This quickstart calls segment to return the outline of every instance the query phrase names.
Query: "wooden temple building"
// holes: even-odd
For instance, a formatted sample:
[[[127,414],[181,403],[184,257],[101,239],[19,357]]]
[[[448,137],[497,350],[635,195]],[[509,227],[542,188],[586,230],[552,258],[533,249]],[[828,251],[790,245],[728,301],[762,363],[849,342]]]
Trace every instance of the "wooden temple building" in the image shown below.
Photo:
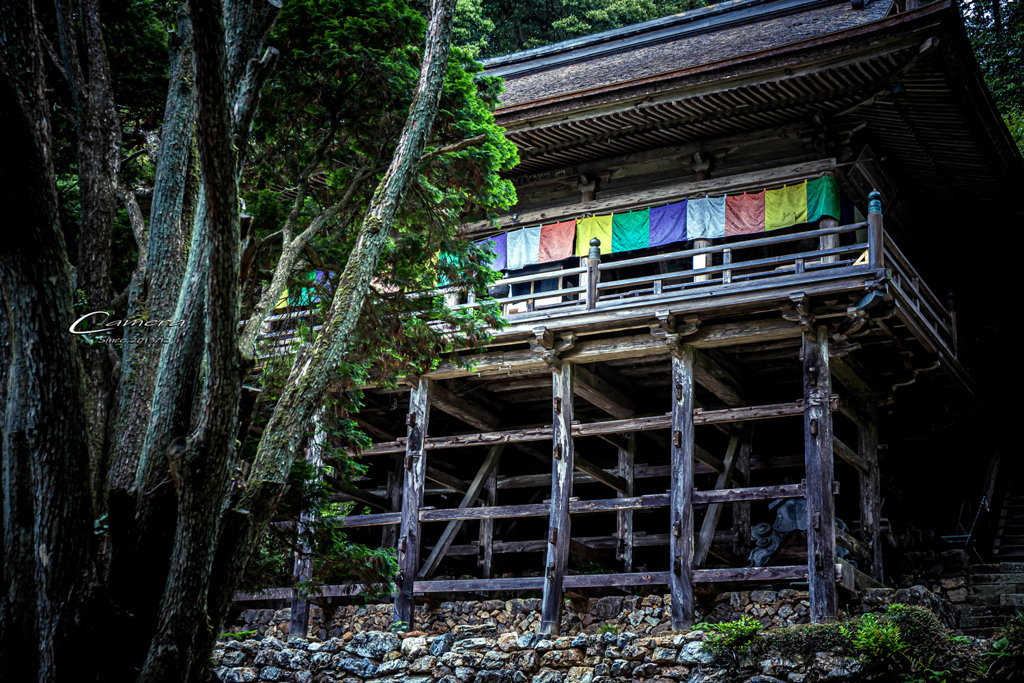
[[[520,150],[521,164],[511,172],[520,201],[505,217],[464,224],[465,239],[491,241],[505,274],[485,296],[501,301],[508,324],[465,366],[445,361],[398,392],[369,392],[358,422],[375,441],[361,456],[370,472],[347,497],[370,509],[343,519],[351,539],[397,548],[400,570],[394,595],[396,622],[413,623],[413,602],[443,595],[541,591],[544,631],[558,632],[564,591],[667,586],[674,628],[694,622],[695,593],[757,586],[808,585],[813,621],[834,619],[842,592],[888,581],[883,549],[887,495],[878,450],[896,459],[907,436],[956,419],[983,400],[964,362],[956,315],[947,301],[956,264],[971,259],[956,252],[967,204],[976,229],[1020,219],[1003,200],[1022,184],[1022,161],[984,86],[956,7],[946,0],[902,12],[886,0],[735,0],[640,24],[488,60],[485,72],[506,79],[497,119]],[[452,306],[479,306],[485,293],[460,292],[457,286],[445,290]],[[324,587],[325,597],[350,595],[352,588]]]

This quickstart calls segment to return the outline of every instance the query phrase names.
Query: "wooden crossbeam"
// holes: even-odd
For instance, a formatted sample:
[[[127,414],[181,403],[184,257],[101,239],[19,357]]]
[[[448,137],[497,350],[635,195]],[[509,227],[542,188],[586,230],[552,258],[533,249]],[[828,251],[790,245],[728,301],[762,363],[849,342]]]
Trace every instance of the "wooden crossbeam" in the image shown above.
[[[575,393],[587,401],[615,417],[622,419],[631,417],[635,414],[637,407],[635,402],[623,391],[619,389],[616,385],[583,366],[577,365],[574,389]]]
[[[485,488],[487,480],[497,466],[501,454],[504,449],[504,444],[498,444],[490,449],[481,466],[467,490],[457,509],[465,509],[474,505]],[[445,529],[427,559],[420,568],[417,575],[419,579],[428,578],[437,568],[462,525],[462,520],[452,520]]]
[[[350,416],[362,431],[375,438],[385,440],[395,440],[395,435],[376,425],[365,419],[365,416],[357,415]]]
[[[469,487],[468,483],[463,481],[436,468],[427,466],[425,475],[426,479],[442,485],[458,493],[466,493]]]
[[[704,325],[695,333],[687,337],[687,343],[697,348],[717,348],[758,341],[762,342],[780,339],[799,337],[801,330],[798,324],[779,318]],[[531,349],[511,351],[492,351],[468,356],[473,362],[472,368],[462,366],[450,361],[443,361],[436,369],[425,374],[433,379],[444,379],[473,376],[506,375],[510,372],[530,371],[540,373],[547,372],[547,364]],[[664,355],[667,350],[664,340],[649,334],[631,336],[577,341],[573,347],[562,352],[559,358],[579,363],[589,363],[630,358]]]
[[[719,363],[707,352],[697,352],[695,357],[694,378],[696,382],[709,391],[731,408],[747,404],[742,391],[742,384],[736,377]]]
[[[455,394],[439,384],[435,384],[432,395],[432,406],[458,419],[479,429],[486,430],[497,428],[500,423],[500,419],[490,411]]]
[[[331,496],[333,500],[350,500],[360,502],[377,509],[384,511],[392,511],[391,502],[387,499],[369,491],[355,487],[345,487],[345,483],[331,476],[324,476],[325,481],[335,487],[343,490]]]
[[[581,457],[576,453],[574,461],[574,465],[576,470],[585,474],[597,481],[605,484],[618,492],[625,494],[629,493],[630,487],[628,483],[624,478],[599,467]]]
[[[552,428],[547,426],[531,428],[489,432],[473,434],[425,438],[424,448],[428,450],[439,448],[457,448],[529,441],[544,441],[552,439]],[[698,409],[693,411],[693,425],[709,425],[801,415],[804,411],[803,400],[793,402],[713,410]],[[596,436],[603,434],[632,432],[671,428],[672,423],[671,414],[572,425],[572,437]],[[378,443],[361,454],[368,455],[401,452],[405,450],[405,441]],[[828,403],[830,409],[835,410],[839,404],[834,396]]]
[[[870,468],[868,464],[859,454],[837,438],[833,437],[833,454],[838,456],[854,467],[858,470],[863,473],[869,472]]]

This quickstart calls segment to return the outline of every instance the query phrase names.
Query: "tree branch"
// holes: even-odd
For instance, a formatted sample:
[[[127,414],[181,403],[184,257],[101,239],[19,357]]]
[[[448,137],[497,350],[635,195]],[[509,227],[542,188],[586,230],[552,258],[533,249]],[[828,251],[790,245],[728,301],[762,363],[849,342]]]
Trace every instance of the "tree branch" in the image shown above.
[[[361,169],[350,181],[341,200],[318,215],[302,233],[291,240],[289,222],[293,219],[290,215],[282,234],[285,240],[271,283],[254,308],[240,336],[238,349],[244,358],[251,359],[255,357],[255,343],[263,323],[282,295],[296,258],[313,236],[328,224],[352,202],[358,189],[370,172],[370,169]],[[303,193],[300,190],[300,196],[296,198],[296,205],[293,209],[293,214],[297,214],[297,204]],[[326,148],[327,136],[320,148]],[[310,175],[304,172],[306,181]],[[313,167],[312,163],[306,170]]]
[[[444,154],[460,151],[469,147],[478,145],[486,140],[486,135],[481,134],[472,138],[468,138],[430,152],[422,156],[420,160],[421,165],[435,158]]]

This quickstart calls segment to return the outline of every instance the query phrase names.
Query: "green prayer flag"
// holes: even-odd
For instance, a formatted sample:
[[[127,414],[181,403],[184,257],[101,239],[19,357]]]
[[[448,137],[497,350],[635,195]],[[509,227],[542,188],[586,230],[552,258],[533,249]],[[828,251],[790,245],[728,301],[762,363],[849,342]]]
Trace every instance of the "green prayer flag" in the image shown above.
[[[644,210],[625,213],[615,213],[613,218],[611,253],[649,248],[650,244],[650,210]]]
[[[841,216],[840,192],[837,180],[830,175],[807,181],[807,222],[813,222],[825,217],[829,217],[839,220]]]

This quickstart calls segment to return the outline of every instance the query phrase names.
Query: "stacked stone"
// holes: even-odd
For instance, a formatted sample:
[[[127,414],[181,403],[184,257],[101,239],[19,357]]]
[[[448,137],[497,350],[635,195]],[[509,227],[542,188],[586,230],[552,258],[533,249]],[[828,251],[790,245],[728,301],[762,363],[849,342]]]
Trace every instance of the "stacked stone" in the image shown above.
[[[598,633],[601,629],[628,631],[641,635],[658,635],[671,629],[670,595],[612,596],[587,599],[566,599],[560,632],[570,635]],[[460,628],[482,626],[491,628],[498,634],[509,632],[523,633],[537,630],[540,620],[540,600],[518,599],[444,602],[416,606],[415,627],[431,635],[450,633]],[[719,622],[732,621],[746,615],[756,618],[766,627],[785,626],[807,623],[809,603],[807,592],[786,589],[778,591],[751,591],[729,592],[706,597],[697,605],[697,621]],[[324,640],[362,631],[389,630],[393,619],[393,608],[390,603],[364,606],[340,606],[326,612],[318,607],[311,607],[308,636]],[[230,631],[257,631],[259,635],[286,640],[289,632],[289,609],[275,610],[245,610]]]
[[[706,683],[736,681],[751,683],[814,683],[820,681],[854,681],[863,670],[858,661],[828,653],[793,659],[768,656],[758,659],[747,657],[718,660],[704,645],[704,633],[698,630],[650,636],[610,632],[548,638],[536,633],[481,635],[488,628],[456,629],[460,632],[431,636],[419,631],[399,635],[380,631],[355,633],[322,641],[291,638],[286,643],[274,638],[227,643],[214,653],[215,675],[226,683],[286,682],[291,683],[611,683],[618,680],[651,683]]]
[[[713,623],[734,621],[746,616],[754,618],[766,628],[791,626],[809,623],[809,594],[805,591],[785,589],[778,591],[770,591],[764,590],[727,592],[714,595],[714,604],[709,607],[708,622]]]

